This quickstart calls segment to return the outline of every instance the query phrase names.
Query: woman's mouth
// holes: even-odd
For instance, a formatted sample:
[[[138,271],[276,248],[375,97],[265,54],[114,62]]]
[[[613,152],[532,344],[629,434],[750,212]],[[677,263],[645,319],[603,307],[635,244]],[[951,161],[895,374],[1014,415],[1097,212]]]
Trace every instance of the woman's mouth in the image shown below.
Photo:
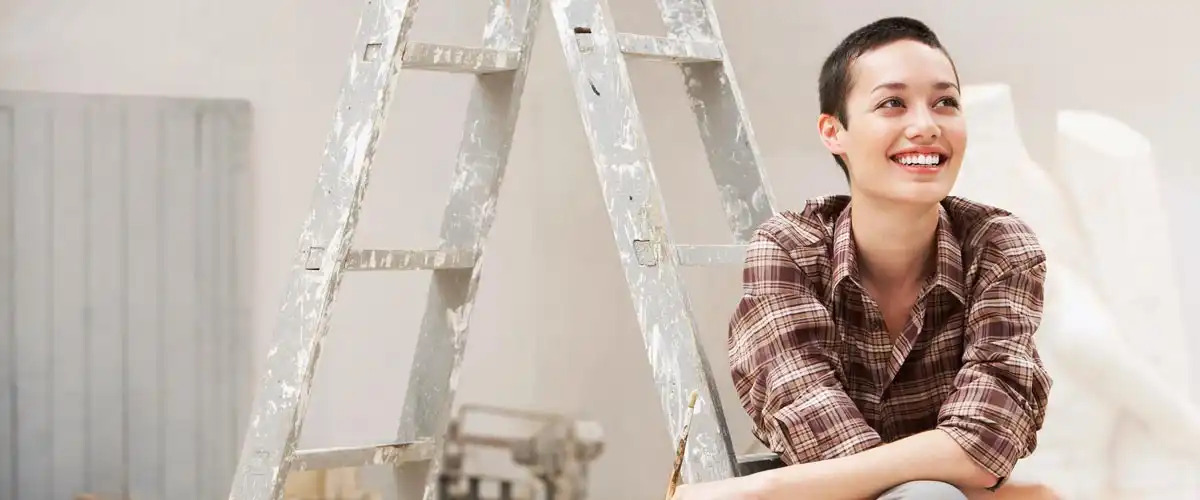
[[[937,172],[948,160],[950,156],[937,153],[904,153],[891,156],[890,160],[898,166],[911,172],[918,173],[930,173]]]

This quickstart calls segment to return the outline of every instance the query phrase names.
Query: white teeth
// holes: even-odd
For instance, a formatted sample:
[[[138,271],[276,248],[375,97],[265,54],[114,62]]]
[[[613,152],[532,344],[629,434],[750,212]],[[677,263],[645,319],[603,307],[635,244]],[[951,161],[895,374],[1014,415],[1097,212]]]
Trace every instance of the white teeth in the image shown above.
[[[939,164],[941,160],[941,156],[938,154],[905,154],[895,157],[897,162],[907,165],[927,165],[931,166]]]

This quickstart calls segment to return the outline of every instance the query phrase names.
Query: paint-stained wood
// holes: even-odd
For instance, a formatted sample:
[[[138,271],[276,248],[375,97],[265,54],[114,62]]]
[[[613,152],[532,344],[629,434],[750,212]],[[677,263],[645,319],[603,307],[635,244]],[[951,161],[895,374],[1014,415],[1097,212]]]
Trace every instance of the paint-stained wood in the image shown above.
[[[612,225],[613,232],[668,429],[673,440],[678,439],[690,391],[699,391],[699,399],[690,428],[691,440],[684,462],[683,475],[689,483],[723,479],[737,475],[736,457],[710,365],[696,335],[697,329],[679,266],[736,263],[754,229],[773,214],[772,202],[753,134],[719,30],[712,4],[698,0],[661,0],[657,2],[669,36],[663,39],[618,34],[606,0],[552,0],[550,4],[580,113]],[[634,95],[626,59],[628,54],[679,63],[687,93],[718,189],[731,236],[738,245],[676,245],[668,225],[663,196],[655,176],[648,140]],[[711,57],[695,57],[702,51]]]
[[[251,424],[242,447],[231,496],[248,500],[280,498],[298,435],[302,434],[310,387],[343,271],[434,268],[397,435],[401,441],[441,437],[453,402],[480,271],[478,258],[494,218],[497,196],[506,168],[541,3],[529,0],[528,14],[518,29],[508,0],[492,0],[482,49],[410,43],[407,38],[419,3],[415,0],[368,1],[362,12],[313,195],[278,315],[263,377],[251,407]],[[677,263],[707,264],[737,262],[741,246],[675,246],[669,237],[660,190],[653,176],[649,151],[624,61],[626,55],[680,63],[734,240],[744,244],[754,228],[773,213],[752,132],[710,6],[696,0],[659,0],[670,38],[617,34],[604,0],[551,0],[551,7],[607,206],[667,423],[674,427],[684,406],[683,394],[699,391],[694,442],[684,462],[688,482],[726,478],[737,474],[732,444],[708,363],[695,336],[696,329]],[[389,112],[398,74],[409,63],[416,69],[487,72],[475,79],[451,189],[440,232],[441,247],[434,251],[376,251],[351,248],[379,136]],[[426,499],[434,497],[430,472],[437,469],[438,454],[424,473],[407,467],[396,475],[401,495],[414,495],[424,486]]]
[[[477,79],[470,95],[448,201],[443,211],[439,236],[443,248],[470,252],[473,265],[467,269],[441,269],[434,272],[428,290],[397,436],[401,441],[443,436],[446,429],[457,390],[457,382],[469,336],[470,317],[481,277],[480,261],[486,240],[495,219],[500,189],[504,180],[542,8],[542,0],[528,0],[524,12],[513,12],[507,0],[491,0],[483,33],[483,46],[493,49],[520,48],[519,64],[513,72],[493,74]],[[401,467],[395,477],[399,496],[416,496],[423,486],[425,500],[435,498],[436,474],[440,467],[440,454],[435,454],[428,468]]]
[[[87,493],[103,498],[221,499],[228,491],[245,422],[250,368],[246,287],[249,198],[247,163],[249,106],[232,101],[0,92],[0,499],[70,498]]]
[[[286,479],[286,466],[297,435],[301,435],[311,382],[323,339],[327,332],[334,296],[341,282],[342,270],[357,227],[361,202],[365,193],[380,133],[391,104],[402,52],[417,6],[416,0],[384,0],[365,3],[355,38],[355,52],[350,57],[314,189],[311,207],[303,228],[278,315],[262,381],[251,404],[251,423],[242,446],[230,497],[249,500],[279,499]]]

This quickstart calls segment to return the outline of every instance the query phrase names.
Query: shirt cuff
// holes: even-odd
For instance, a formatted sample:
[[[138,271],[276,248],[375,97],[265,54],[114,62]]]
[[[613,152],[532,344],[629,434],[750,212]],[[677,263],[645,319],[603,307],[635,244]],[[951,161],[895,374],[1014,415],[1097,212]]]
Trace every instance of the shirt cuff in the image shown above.
[[[937,427],[948,434],[967,454],[974,462],[998,478],[997,483],[987,489],[994,491],[1006,482],[1024,448],[1014,441],[1023,435],[1018,429],[1013,429],[1015,435],[1006,433],[1002,430],[998,432],[989,426],[982,425],[960,417],[950,417]]]
[[[777,412],[772,420],[777,441],[775,450],[786,464],[807,463],[853,455],[882,444],[882,440],[877,432],[866,423],[856,409],[834,405],[827,406],[809,405],[804,409],[793,406],[784,407]]]

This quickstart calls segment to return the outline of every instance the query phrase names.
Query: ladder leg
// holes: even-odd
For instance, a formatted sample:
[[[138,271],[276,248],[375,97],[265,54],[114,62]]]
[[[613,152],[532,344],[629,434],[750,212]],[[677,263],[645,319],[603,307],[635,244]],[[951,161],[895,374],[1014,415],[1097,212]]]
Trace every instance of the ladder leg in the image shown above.
[[[510,0],[491,0],[489,21],[484,34],[484,48],[503,49],[521,48],[517,70],[478,75],[467,112],[450,198],[444,212],[441,240],[442,247],[464,250],[481,257],[486,238],[494,219],[498,193],[506,169],[540,10],[540,0],[529,0],[524,22],[516,26],[507,6]],[[415,463],[398,466],[396,476],[399,498],[410,498],[413,492],[424,489],[424,499],[433,500],[436,490],[442,440],[453,406],[459,370],[468,335],[468,325],[480,276],[482,259],[477,258],[472,268],[435,270],[413,360],[404,407],[398,431],[399,439],[405,441],[428,437],[436,439],[439,446],[432,463],[422,467]]]
[[[656,0],[670,37],[715,43],[722,57],[719,61],[688,62],[680,64],[686,91],[699,126],[699,130],[727,217],[727,222],[737,243],[748,243],[755,229],[774,214],[774,200],[769,188],[760,154],[736,78],[721,36],[714,7],[709,0]]]
[[[356,228],[360,204],[365,191],[377,141],[391,98],[397,74],[394,58],[406,38],[417,4],[416,0],[369,0],[364,8],[343,89],[339,95],[333,128],[327,143],[310,212],[299,242],[299,253],[286,290],[265,369],[251,410],[250,419],[229,496],[231,500],[279,500],[305,416],[313,372],[328,324],[331,303],[342,276],[344,261]]]
[[[662,197],[652,168],[647,140],[633,94],[627,67],[605,0],[551,0],[553,14],[598,174],[617,245],[671,438],[677,439],[691,390],[699,391],[683,473],[689,483],[734,477],[736,459],[716,388],[696,334],[695,321],[674,256],[667,253],[671,247]]]

